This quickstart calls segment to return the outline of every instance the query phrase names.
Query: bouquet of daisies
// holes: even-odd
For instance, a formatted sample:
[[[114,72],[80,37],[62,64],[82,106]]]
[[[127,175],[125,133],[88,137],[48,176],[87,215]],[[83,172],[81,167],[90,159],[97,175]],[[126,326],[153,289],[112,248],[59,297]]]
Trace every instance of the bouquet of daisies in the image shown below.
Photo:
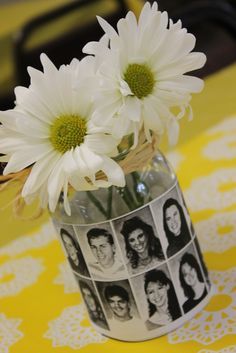
[[[55,211],[59,198],[62,192],[66,212],[70,214],[68,191],[71,188],[78,191],[107,188],[113,185],[121,187],[125,186],[125,174],[138,168],[139,164],[151,157],[157,148],[160,136],[166,131],[171,145],[177,142],[179,129],[178,120],[187,114],[191,118],[190,102],[192,93],[200,92],[203,87],[203,81],[185,73],[202,67],[207,59],[203,53],[192,52],[195,45],[195,37],[182,27],[181,20],[174,24],[166,12],[160,12],[155,1],[152,6],[148,3],[143,6],[138,22],[133,12],[129,12],[125,18],[120,19],[117,25],[117,31],[103,19],[98,17],[99,23],[104,31],[102,38],[97,42],[90,42],[82,49],[86,56],[80,61],[74,58],[69,65],[62,65],[58,70],[44,53],[40,57],[44,72],[28,67],[31,80],[30,87],[15,87],[15,109],[0,112],[0,153],[4,154],[0,161],[7,162],[1,180],[6,184],[19,179],[21,186],[17,197],[27,203],[39,196],[41,209],[49,207],[51,213]],[[128,151],[123,147],[129,145]]]

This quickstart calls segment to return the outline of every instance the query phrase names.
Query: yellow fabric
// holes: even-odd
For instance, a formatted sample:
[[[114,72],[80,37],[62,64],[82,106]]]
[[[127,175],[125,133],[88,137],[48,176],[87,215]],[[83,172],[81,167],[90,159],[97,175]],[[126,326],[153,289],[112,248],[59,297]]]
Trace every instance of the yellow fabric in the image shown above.
[[[235,87],[236,66],[235,65],[207,79],[205,90],[193,103],[196,122],[185,123],[189,139],[168,154],[178,175],[205,257],[216,292],[207,306],[188,323],[179,329],[161,338],[139,343],[127,343],[105,338],[99,335],[91,328],[82,306],[80,296],[76,291],[76,286],[68,270],[62,250],[47,215],[38,221],[26,222],[12,219],[10,207],[0,213],[1,235],[1,244],[5,243],[0,249],[0,353],[40,352],[51,353],[68,353],[77,350],[84,352],[143,353],[162,352],[221,353],[236,352],[236,175],[236,120]],[[6,205],[14,191],[13,189],[1,194],[1,206]],[[212,129],[203,129],[210,123]],[[214,117],[218,123],[213,124]]]

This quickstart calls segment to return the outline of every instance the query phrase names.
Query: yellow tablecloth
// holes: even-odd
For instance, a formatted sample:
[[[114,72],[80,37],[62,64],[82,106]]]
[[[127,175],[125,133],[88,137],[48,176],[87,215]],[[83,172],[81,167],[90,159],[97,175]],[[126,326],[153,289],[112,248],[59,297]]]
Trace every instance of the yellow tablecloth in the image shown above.
[[[235,65],[207,79],[205,91],[193,101],[196,122],[188,123],[182,135],[184,143],[168,154],[177,173],[186,198],[210,273],[211,279],[215,286],[215,294],[204,310],[182,327],[167,335],[157,339],[139,343],[125,343],[106,338],[100,335],[90,326],[73,278],[67,265],[61,248],[55,236],[55,232],[47,215],[38,221],[26,222],[13,219],[9,207],[0,213],[1,235],[0,262],[0,353],[24,353],[28,352],[41,353],[68,353],[78,350],[84,353],[88,352],[139,353],[167,352],[215,353],[236,353],[236,102],[235,84],[236,76],[236,65]],[[6,204],[14,190],[0,194],[0,207]],[[204,129],[207,124],[210,128]]]

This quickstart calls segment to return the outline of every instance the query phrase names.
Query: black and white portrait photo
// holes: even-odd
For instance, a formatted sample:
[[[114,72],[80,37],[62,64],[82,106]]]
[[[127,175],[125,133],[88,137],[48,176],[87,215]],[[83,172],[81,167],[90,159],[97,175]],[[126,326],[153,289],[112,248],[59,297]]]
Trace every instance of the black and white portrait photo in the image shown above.
[[[118,233],[123,236],[119,238],[123,241],[126,256],[128,260],[127,265],[129,272],[135,274],[156,266],[164,261],[164,256],[161,244],[159,239],[157,236],[155,226],[148,206],[118,221],[115,226]]]
[[[211,285],[209,277],[209,272],[208,274],[207,266],[205,264],[204,257],[203,259],[203,254],[201,250],[199,242],[197,238],[198,237],[195,237],[193,243],[194,244],[197,255],[202,269],[205,276],[205,277],[207,284],[209,290],[211,286]]]
[[[175,290],[172,282],[168,273],[162,269],[156,269],[150,271],[145,274],[144,279],[144,289],[146,294],[146,298],[148,303],[148,318],[146,322],[146,326],[148,330],[159,328],[169,324],[181,316],[181,312],[179,304]]]
[[[77,273],[84,276],[89,277],[89,274],[88,269],[86,264],[81,250],[77,240],[76,239],[75,234],[72,227],[69,231],[66,229],[61,227],[60,232],[60,236],[63,244],[66,251],[68,260],[73,270]]]
[[[95,293],[95,289],[91,281],[88,285],[88,282],[83,280],[79,280],[79,285],[82,296],[87,308],[89,316],[92,322],[100,327],[104,329],[109,330],[108,324],[97,296]]]
[[[179,271],[179,275],[180,283],[183,289],[185,295],[187,299],[183,304],[183,309],[185,313],[189,311],[202,301],[202,300],[207,294],[207,289],[199,263],[196,258],[193,254],[189,252],[185,252],[180,260]]]
[[[186,212],[185,215],[187,219],[187,223],[188,223],[191,234],[193,237],[195,234],[195,232],[193,224],[191,220],[188,208],[185,201],[183,193],[178,183],[178,193],[182,202],[184,208]]]
[[[168,198],[163,205],[162,213],[163,221],[163,226],[166,237],[168,242],[168,246],[166,252],[168,257],[172,256],[182,249],[191,239],[191,236],[183,209],[179,202],[173,198]]]
[[[81,227],[76,230],[78,234],[81,233],[82,243],[83,247],[86,252],[88,260],[88,266],[90,271],[94,278],[99,279],[113,279],[114,275],[118,276],[118,278],[123,278],[127,277],[127,272],[120,256],[120,252],[117,247],[112,230],[109,223],[98,226],[92,227]]]
[[[136,329],[139,330],[140,323],[140,319],[134,299],[132,293],[131,289],[129,286],[128,281],[120,281],[116,282],[111,282],[105,283],[97,282],[98,291],[104,299],[103,303],[106,310],[109,324],[111,330],[116,330],[125,332],[125,330],[133,330],[137,324]]]

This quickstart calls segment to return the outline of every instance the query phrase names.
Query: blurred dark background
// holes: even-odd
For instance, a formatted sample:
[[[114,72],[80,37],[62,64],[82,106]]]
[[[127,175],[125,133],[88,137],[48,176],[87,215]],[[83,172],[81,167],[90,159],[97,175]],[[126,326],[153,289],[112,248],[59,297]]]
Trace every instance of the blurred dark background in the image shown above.
[[[96,14],[103,16],[114,26],[120,17],[124,16],[130,8],[138,11],[144,2],[140,0],[76,0],[72,1],[54,0],[20,0],[16,1],[10,0],[0,0],[0,110],[8,109],[14,106],[14,86],[19,85],[29,86],[29,78],[27,72],[27,66],[41,68],[39,58],[40,52],[45,52],[57,66],[69,63],[73,57],[82,58],[81,48],[90,40],[98,40],[103,33],[96,20]],[[174,21],[181,19],[185,27],[196,36],[197,42],[195,50],[204,52],[208,58],[206,66],[194,74],[200,77],[204,77],[213,73],[232,63],[236,60],[236,2],[228,0],[158,0],[159,10],[167,10]],[[19,16],[24,17],[20,22]],[[25,14],[28,10],[29,15]]]

